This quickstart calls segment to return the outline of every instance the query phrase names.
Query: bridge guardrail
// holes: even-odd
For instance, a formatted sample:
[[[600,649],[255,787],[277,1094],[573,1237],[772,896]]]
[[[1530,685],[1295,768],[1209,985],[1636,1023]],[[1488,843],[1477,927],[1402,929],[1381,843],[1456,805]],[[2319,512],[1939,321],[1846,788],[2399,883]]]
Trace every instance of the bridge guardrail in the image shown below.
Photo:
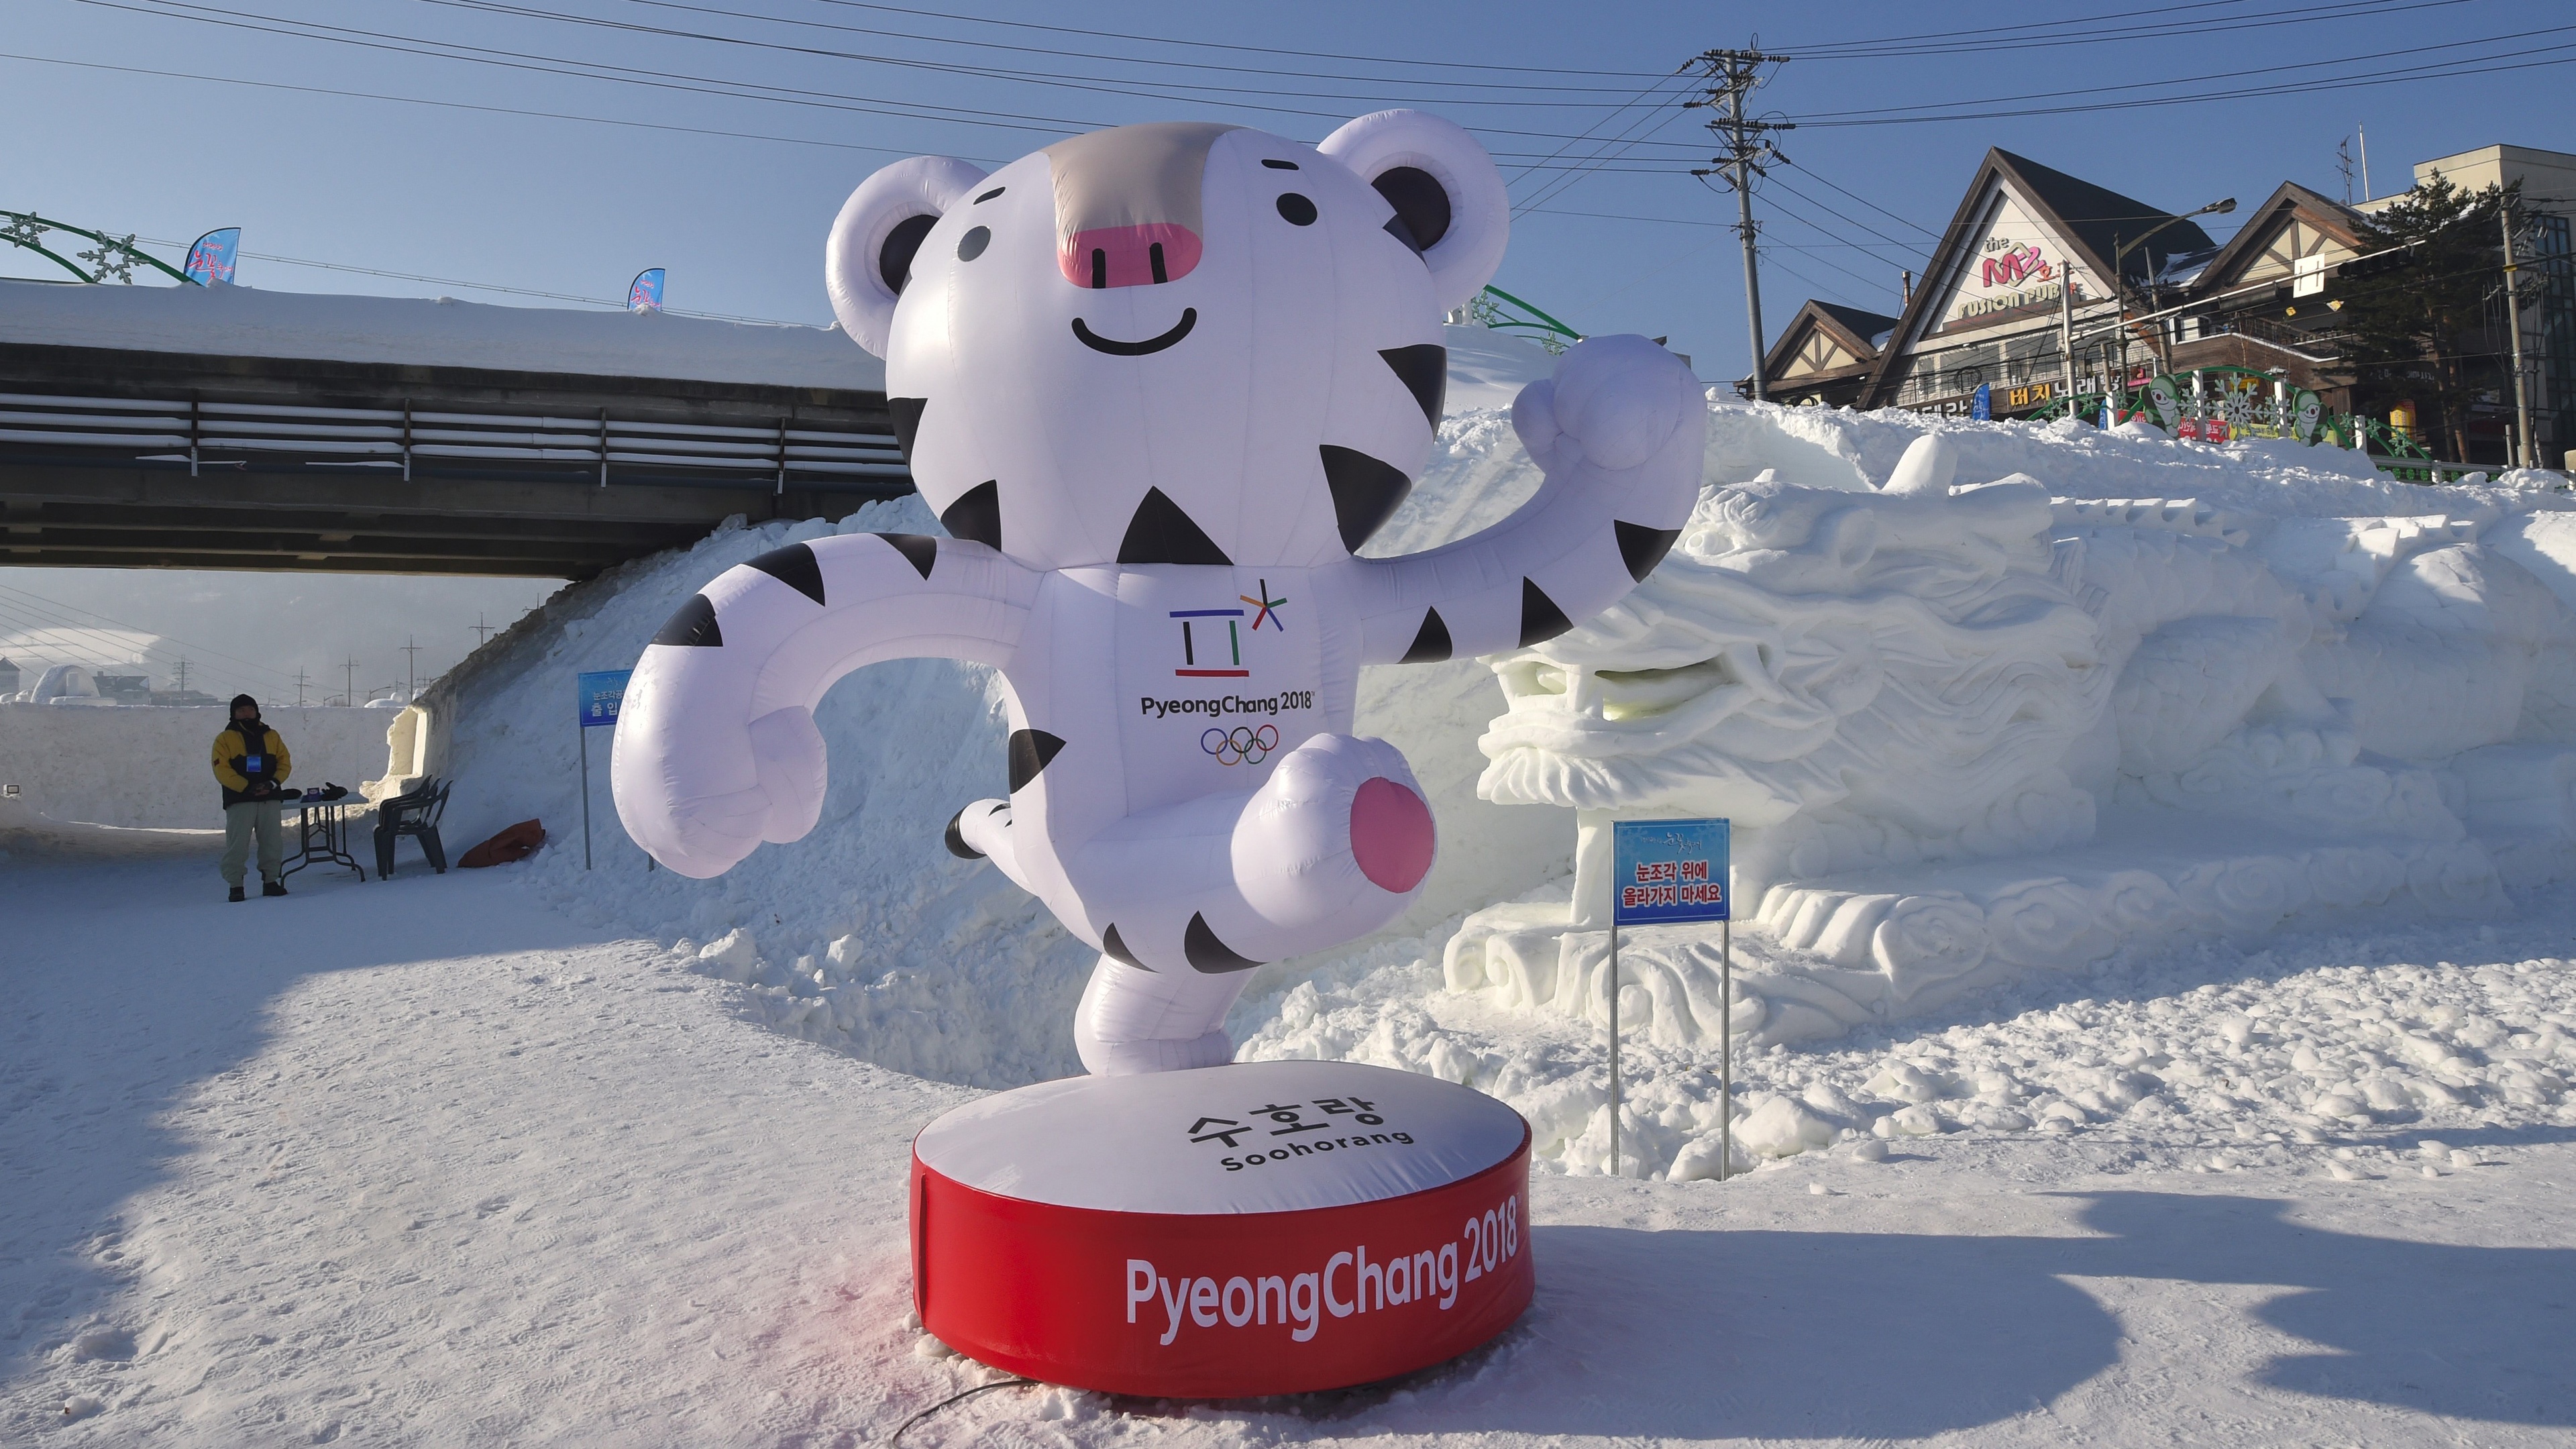
[[[601,410],[595,418],[432,409],[347,408],[199,398],[123,398],[98,395],[0,392],[0,449],[64,450],[85,460],[187,464],[192,475],[205,466],[262,461],[339,468],[381,467],[409,481],[417,466],[435,473],[533,464],[594,470],[599,486],[609,486],[613,472],[651,471],[650,482],[774,480],[777,489],[877,491],[909,477],[893,435],[782,413],[768,426],[736,426],[666,421]]]

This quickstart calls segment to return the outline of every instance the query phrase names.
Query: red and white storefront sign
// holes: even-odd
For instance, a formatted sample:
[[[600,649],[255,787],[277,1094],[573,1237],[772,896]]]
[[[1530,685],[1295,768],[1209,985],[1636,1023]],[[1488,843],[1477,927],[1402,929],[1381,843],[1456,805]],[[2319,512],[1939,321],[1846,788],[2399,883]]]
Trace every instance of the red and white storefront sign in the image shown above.
[[[1530,1303],[1534,1285],[1527,1219],[1528,1125],[1494,1098],[1429,1077],[1348,1063],[1291,1060],[1128,1077],[1082,1077],[1000,1093],[942,1116],[916,1138],[911,1193],[915,1301],[926,1330],[973,1359],[1047,1382],[1150,1397],[1225,1398],[1317,1390],[1380,1380],[1452,1358],[1506,1329]]]

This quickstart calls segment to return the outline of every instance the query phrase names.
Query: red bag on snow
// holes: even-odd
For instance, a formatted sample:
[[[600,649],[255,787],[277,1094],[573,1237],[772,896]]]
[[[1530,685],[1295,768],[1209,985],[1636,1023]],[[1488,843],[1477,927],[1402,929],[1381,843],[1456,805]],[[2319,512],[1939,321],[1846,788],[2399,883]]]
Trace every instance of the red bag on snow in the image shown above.
[[[467,851],[457,863],[463,868],[481,868],[519,861],[532,854],[544,843],[545,835],[539,820],[531,819],[510,826]]]

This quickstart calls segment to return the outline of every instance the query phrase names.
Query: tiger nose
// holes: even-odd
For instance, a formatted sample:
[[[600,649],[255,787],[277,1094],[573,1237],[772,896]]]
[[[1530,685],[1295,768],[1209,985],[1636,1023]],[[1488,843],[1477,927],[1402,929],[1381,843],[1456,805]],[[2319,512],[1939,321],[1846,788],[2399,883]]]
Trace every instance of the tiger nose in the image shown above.
[[[1194,231],[1174,223],[1149,223],[1078,231],[1061,246],[1059,260],[1064,276],[1078,287],[1102,289],[1176,281],[1194,269],[1202,254],[1202,241]]]

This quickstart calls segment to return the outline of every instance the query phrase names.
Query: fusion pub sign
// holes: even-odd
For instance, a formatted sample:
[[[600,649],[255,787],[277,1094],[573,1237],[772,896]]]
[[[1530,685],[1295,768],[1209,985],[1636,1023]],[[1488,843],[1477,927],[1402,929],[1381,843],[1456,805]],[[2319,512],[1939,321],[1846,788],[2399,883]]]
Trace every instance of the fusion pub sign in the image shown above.
[[[1728,895],[1731,827],[1726,819],[1613,821],[1614,873],[1614,921],[1621,926],[1701,922],[1732,919]]]

